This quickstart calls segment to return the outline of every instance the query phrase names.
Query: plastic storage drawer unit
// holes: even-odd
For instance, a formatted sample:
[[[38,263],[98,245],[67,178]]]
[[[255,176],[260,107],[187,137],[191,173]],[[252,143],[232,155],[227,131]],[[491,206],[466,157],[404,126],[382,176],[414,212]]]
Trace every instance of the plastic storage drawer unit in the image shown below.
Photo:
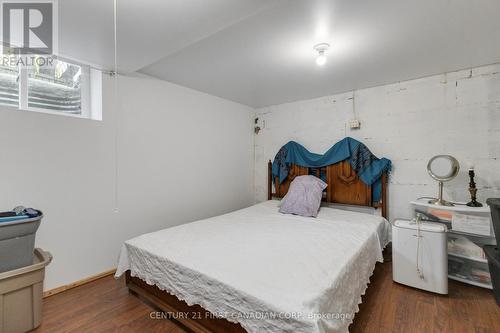
[[[392,229],[393,281],[417,288],[442,294],[448,294],[447,238],[446,226],[442,224],[438,223],[421,222],[419,230],[415,221],[403,220],[396,220],[393,224]]]
[[[40,325],[42,317],[42,305],[43,283],[45,271],[45,267],[51,262],[52,258],[50,253],[37,248],[32,255],[32,264],[28,266],[7,272],[0,273],[0,333],[18,333],[30,331]]]
[[[33,218],[29,218],[7,222],[0,222],[0,273],[3,272],[8,271],[32,264],[35,239],[36,232],[44,215],[40,212],[39,216]]]

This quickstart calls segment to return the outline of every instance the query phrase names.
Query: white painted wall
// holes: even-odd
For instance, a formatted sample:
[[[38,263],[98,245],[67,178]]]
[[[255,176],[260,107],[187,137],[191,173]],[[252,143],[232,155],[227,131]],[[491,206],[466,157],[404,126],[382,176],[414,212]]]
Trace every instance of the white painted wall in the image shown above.
[[[113,81],[107,78],[104,83],[103,122],[0,108],[0,209],[5,210],[21,204],[38,208],[44,211],[45,217],[37,234],[37,245],[51,252],[55,258],[47,270],[45,289],[50,289],[114,268],[122,241],[140,234],[249,206],[253,203],[253,122],[254,110],[245,106],[162,81],[145,78],[120,77],[118,86],[119,104],[115,103]],[[118,212],[115,212],[115,133],[118,129]],[[118,104],[118,119],[113,113]]]
[[[389,218],[410,217],[409,201],[423,195],[437,196],[437,184],[427,175],[426,166],[429,159],[436,154],[451,154],[461,162],[461,171],[457,178],[446,185],[445,194],[447,199],[469,201],[467,170],[471,164],[475,164],[479,199],[483,203],[487,197],[500,196],[500,65],[493,65],[394,84],[355,91],[355,111],[362,124],[360,131],[347,129],[346,122],[353,117],[353,92],[284,104],[258,109],[259,125],[264,129],[255,137],[255,179],[256,201],[266,200],[267,161],[273,158],[281,146],[290,140],[295,140],[314,152],[323,153],[332,145],[346,136],[351,136],[365,143],[375,155],[393,160],[393,171],[390,178],[389,195]]]

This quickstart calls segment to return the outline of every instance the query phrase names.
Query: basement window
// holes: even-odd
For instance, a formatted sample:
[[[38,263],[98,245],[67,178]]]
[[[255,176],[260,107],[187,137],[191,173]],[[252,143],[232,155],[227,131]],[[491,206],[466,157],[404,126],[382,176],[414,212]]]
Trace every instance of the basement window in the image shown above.
[[[46,63],[40,66],[35,64],[25,67],[21,62],[13,64],[13,60],[7,61],[5,57],[0,64],[0,104],[17,108],[16,109],[79,117],[98,120],[102,120],[102,77],[101,72],[85,65],[54,58],[51,63]]]
[[[15,66],[13,67],[6,64],[0,63],[0,105],[6,105],[15,107],[19,107],[19,85],[18,81],[19,77],[19,69]]]

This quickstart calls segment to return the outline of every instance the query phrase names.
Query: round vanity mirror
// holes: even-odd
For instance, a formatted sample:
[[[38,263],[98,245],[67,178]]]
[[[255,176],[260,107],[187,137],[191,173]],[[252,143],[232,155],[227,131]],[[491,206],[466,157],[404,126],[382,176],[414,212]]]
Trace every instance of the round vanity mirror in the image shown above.
[[[453,157],[449,155],[437,155],[430,159],[427,166],[427,171],[431,177],[439,182],[439,192],[438,199],[431,200],[429,203],[439,205],[443,205],[452,206],[453,204],[444,200],[443,199],[443,183],[451,180],[456,177],[459,171],[459,162]]]

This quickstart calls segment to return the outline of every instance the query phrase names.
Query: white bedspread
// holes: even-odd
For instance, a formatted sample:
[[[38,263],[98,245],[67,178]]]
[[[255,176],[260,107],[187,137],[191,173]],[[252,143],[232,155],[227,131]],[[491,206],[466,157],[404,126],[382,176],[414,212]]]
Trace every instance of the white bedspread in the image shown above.
[[[126,241],[121,250],[116,276],[120,276],[127,270],[131,270],[131,274],[176,296],[190,305],[197,304],[216,315],[241,324],[248,332],[293,332],[297,333],[346,332],[356,312],[374,269],[375,263],[383,260],[382,251],[387,242],[389,223],[384,219],[377,216],[322,207],[317,218],[306,218],[298,216],[279,214],[277,206],[278,201],[268,201],[248,208],[224,215],[154,232]]]

